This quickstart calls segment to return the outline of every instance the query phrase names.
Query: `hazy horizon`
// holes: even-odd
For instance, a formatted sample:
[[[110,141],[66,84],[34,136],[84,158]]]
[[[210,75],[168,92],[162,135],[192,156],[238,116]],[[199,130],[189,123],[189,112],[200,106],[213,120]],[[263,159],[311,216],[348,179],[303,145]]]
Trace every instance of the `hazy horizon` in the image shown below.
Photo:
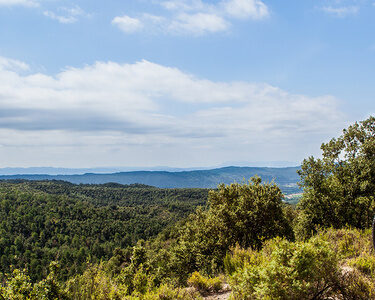
[[[75,168],[53,167],[49,166],[43,167],[39,166],[29,167],[0,167],[0,175],[35,175],[39,174],[50,175],[79,175],[87,173],[95,173],[100,174],[121,172],[144,171],[163,171],[172,172],[187,171],[206,170],[223,168],[228,167],[253,167],[274,168],[278,168],[299,167],[299,164],[291,162],[283,162],[279,161],[279,162],[229,162],[214,166],[199,166],[186,168],[169,166],[111,166],[87,168],[81,168],[77,167]]]

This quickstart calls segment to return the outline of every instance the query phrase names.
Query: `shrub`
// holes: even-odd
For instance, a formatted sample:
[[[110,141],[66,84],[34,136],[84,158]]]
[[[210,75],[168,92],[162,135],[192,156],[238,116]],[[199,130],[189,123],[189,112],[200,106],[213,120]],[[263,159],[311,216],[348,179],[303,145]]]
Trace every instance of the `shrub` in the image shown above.
[[[330,228],[319,233],[305,242],[301,241],[293,243],[278,238],[267,242],[261,251],[245,250],[237,248],[232,250],[232,255],[227,255],[226,262],[230,270],[235,270],[230,277],[230,281],[233,292],[233,299],[328,299],[362,300],[369,299],[375,299],[375,282],[372,277],[375,273],[375,260],[372,247],[370,230],[346,229],[334,229]]]
[[[16,269],[12,273],[7,275],[7,279],[4,287],[0,287],[0,294],[3,299],[13,299],[15,300],[32,299],[33,293],[33,286],[31,282],[30,277],[26,274],[24,270],[23,271]]]
[[[267,242],[264,248],[261,252],[264,258],[253,262],[245,263],[244,267],[232,275],[230,280],[233,291],[233,299],[286,299],[290,300],[309,299],[313,298],[320,299],[329,295],[335,290],[339,274],[336,253],[330,248],[328,243],[319,238],[314,238],[305,243],[301,242],[292,243],[278,238],[271,241]]]
[[[356,268],[360,271],[366,274],[371,276],[374,274],[375,268],[375,257],[372,255],[366,254],[364,254],[360,256],[355,258],[350,261],[349,260],[349,265]]]
[[[369,279],[362,275],[359,271],[353,269],[342,273],[340,277],[339,284],[339,292],[344,300],[363,300],[374,299],[375,291],[373,283],[369,281]]]
[[[203,294],[207,294],[213,292],[217,292],[222,289],[223,285],[223,281],[222,279],[218,277],[212,278],[208,277],[208,278],[203,276],[198,272],[194,272],[188,280],[188,284],[193,287],[201,293]]]
[[[32,283],[30,279],[25,270],[14,269],[11,274],[7,274],[5,279],[4,286],[0,286],[0,299],[23,300],[37,300],[58,299],[62,300],[68,298],[66,294],[62,289],[56,278],[56,272],[59,266],[56,262],[51,262],[49,269],[49,273],[47,278],[37,283]]]
[[[100,300],[115,299],[120,299],[119,291],[117,287],[115,282],[108,275],[104,270],[102,263],[98,265],[94,265],[88,266],[85,272],[81,275],[76,276],[68,281],[66,285],[66,291],[69,296],[69,299],[96,299]]]
[[[330,244],[337,253],[340,259],[352,259],[366,254],[368,255],[373,254],[373,250],[371,234],[371,230],[369,229],[362,230],[350,228],[342,229],[335,229],[331,228],[319,232],[318,235],[323,239],[330,243]]]
[[[231,249],[231,253],[228,252],[224,260],[224,268],[225,272],[227,275],[231,275],[236,271],[243,268],[245,265],[252,264],[259,264],[263,258],[260,252],[256,251],[257,250],[248,249],[246,250],[241,248],[237,245],[236,247]]]
[[[174,288],[166,284],[161,286],[156,290],[148,293],[141,297],[142,300],[197,300],[202,299],[200,295],[195,291],[191,289],[188,289]]]

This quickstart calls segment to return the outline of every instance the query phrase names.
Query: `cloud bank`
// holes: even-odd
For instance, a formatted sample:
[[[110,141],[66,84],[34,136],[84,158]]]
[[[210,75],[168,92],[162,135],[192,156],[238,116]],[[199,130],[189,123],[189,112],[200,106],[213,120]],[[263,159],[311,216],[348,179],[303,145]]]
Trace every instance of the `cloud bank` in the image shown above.
[[[115,165],[114,160],[118,161],[117,165],[144,165],[145,156],[149,157],[153,164],[183,165],[184,159],[187,165],[208,164],[232,159],[243,160],[266,159],[273,150],[279,153],[271,159],[294,159],[296,154],[301,152],[301,147],[317,146],[323,138],[337,133],[338,129],[343,127],[342,116],[337,106],[337,100],[330,96],[313,97],[291,94],[272,85],[246,82],[217,82],[195,76],[177,69],[156,64],[145,60],[132,64],[121,64],[113,62],[100,62],[80,68],[68,68],[55,76],[29,72],[24,75],[27,65],[18,61],[0,58],[0,154],[8,158],[8,167],[12,159],[20,161],[23,151],[39,156],[43,149],[52,149],[50,160],[56,163],[56,153],[62,153],[66,161],[78,155],[73,165],[78,166]],[[100,162],[91,163],[85,150],[101,157]],[[43,156],[44,166],[48,156]],[[118,157],[111,152],[118,151]]]

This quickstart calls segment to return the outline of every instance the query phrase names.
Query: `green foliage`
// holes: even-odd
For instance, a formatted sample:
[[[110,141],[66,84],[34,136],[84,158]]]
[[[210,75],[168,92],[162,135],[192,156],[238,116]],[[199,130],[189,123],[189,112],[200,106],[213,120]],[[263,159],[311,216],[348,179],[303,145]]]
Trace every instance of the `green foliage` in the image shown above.
[[[335,253],[324,240],[318,238],[314,238],[305,243],[299,242],[294,243],[278,238],[266,243],[265,247],[261,251],[263,259],[257,260],[255,264],[250,261],[245,262],[242,269],[240,269],[232,275],[230,280],[233,291],[233,299],[239,299],[322,299],[331,294],[337,280],[339,272],[338,271],[337,258]]]
[[[244,265],[248,264],[253,265],[257,265],[261,264],[264,258],[261,254],[261,252],[259,252],[250,248],[249,249],[245,249],[241,248],[238,246],[234,247],[236,248],[231,249],[231,254],[229,251],[227,254],[224,260],[224,264],[225,272],[228,276],[232,275],[236,270],[243,268]]]
[[[124,268],[119,275],[113,276],[108,272],[104,263],[97,265],[90,265],[83,274],[69,280],[66,285],[66,293],[69,299],[76,300],[97,299],[102,300],[137,299],[152,300],[163,299],[167,300],[178,299],[200,299],[200,296],[195,291],[182,288],[175,288],[169,284],[163,284],[157,287],[154,284],[154,278],[142,263],[135,267],[134,260],[131,264]]]
[[[253,177],[249,183],[242,184],[220,185],[217,191],[210,191],[209,197],[210,213],[216,218],[220,220],[225,231],[222,238],[227,239],[225,242],[232,246],[238,244],[242,247],[261,247],[263,240],[278,236],[287,236],[291,238],[293,234],[291,227],[288,226],[287,221],[283,212],[283,203],[282,205],[283,194],[277,185],[273,183],[266,183],[262,184],[261,178],[257,177]]]
[[[304,193],[297,208],[283,203],[282,191],[273,183],[262,183],[260,177],[253,177],[249,183],[221,185],[214,191],[191,189],[159,189],[142,185],[123,186],[116,184],[94,185],[77,185],[61,182],[30,182],[26,181],[0,182],[0,295],[0,299],[24,300],[49,299],[101,299],[105,300],[136,299],[200,299],[201,295],[219,291],[223,285],[223,278],[217,275],[226,272],[233,290],[232,299],[346,299],[375,299],[375,261],[369,227],[375,208],[375,117],[350,126],[340,137],[322,145],[323,159],[310,158],[304,161],[300,173]],[[208,206],[201,208],[204,203],[208,194]],[[298,239],[295,243],[293,228]],[[183,218],[195,210],[187,219]]]
[[[68,295],[64,292],[60,284],[57,280],[56,276],[56,272],[60,266],[55,262],[51,262],[49,269],[49,273],[47,278],[37,283],[32,283],[30,277],[27,275],[25,270],[14,269],[12,273],[7,275],[4,285],[0,287],[0,299],[23,300],[51,300],[57,299],[61,300],[68,299]]]
[[[338,284],[339,291],[339,295],[341,299],[350,300],[363,300],[374,299],[375,295],[375,287],[374,282],[370,280],[360,272],[355,269],[343,273]]]
[[[149,292],[144,295],[140,296],[135,299],[150,300],[198,300],[203,299],[198,292],[194,291],[196,290],[181,288],[174,288],[169,285],[166,284],[162,285],[157,289]]]
[[[343,130],[342,135],[321,146],[323,159],[308,158],[304,160],[300,171],[301,181],[301,186],[304,190],[303,196],[298,206],[302,211],[299,217],[299,224],[297,228],[298,236],[303,238],[309,236],[316,230],[316,226],[341,228],[347,225],[362,229],[370,226],[375,210],[375,203],[374,199],[375,191],[375,118],[371,117],[366,120],[352,125]]]
[[[66,292],[68,296],[68,299],[76,300],[91,299],[105,300],[110,299],[121,299],[120,294],[126,294],[126,287],[125,290],[117,286],[115,282],[104,270],[103,263],[98,265],[89,265],[85,271],[82,275],[78,275],[68,281],[66,285]]]
[[[318,234],[306,241],[290,242],[278,238],[267,242],[260,251],[250,249],[246,250],[237,247],[233,249],[231,254],[226,257],[231,286],[233,290],[232,299],[340,299],[357,300],[374,299],[375,293],[375,282],[372,276],[375,264],[373,251],[371,243],[371,233],[368,229],[363,231],[356,229],[331,229],[318,232]]]
[[[5,287],[1,287],[0,291],[2,296],[6,299],[13,299],[17,300],[26,299],[24,300],[31,298],[33,293],[33,286],[29,276],[24,273],[26,272],[21,270],[15,269],[12,274],[7,276],[7,279]]]
[[[252,247],[259,248],[265,240],[278,236],[293,237],[292,229],[284,215],[281,190],[273,183],[262,183],[260,177],[253,177],[249,183],[240,184],[236,183],[228,186],[220,185],[216,191],[209,191],[209,206],[207,210],[198,209],[195,214],[190,216],[186,223],[181,227],[179,236],[171,250],[170,264],[175,276],[182,282],[186,281],[186,275],[198,270],[208,274],[217,274],[223,270],[223,261],[229,249],[237,244],[243,247]]]
[[[318,232],[318,235],[323,239],[330,243],[331,246],[338,255],[340,259],[346,260],[351,259],[358,257],[362,255],[373,255],[373,250],[371,234],[371,230],[369,229],[362,230],[356,229],[336,229],[330,228]]]
[[[13,181],[11,182],[0,182],[0,273],[10,272],[10,266],[21,269],[28,268],[32,283],[45,277],[48,272],[48,266],[51,261],[58,260],[61,266],[58,276],[63,280],[83,272],[86,267],[87,260],[94,263],[112,258],[118,248],[125,248],[135,245],[138,240],[154,237],[163,229],[174,224],[178,220],[194,211],[195,207],[205,203],[208,191],[201,189],[179,189],[168,190],[136,185],[129,186],[115,185],[75,185],[63,182]],[[118,267],[124,261],[118,261]],[[117,255],[120,260],[124,258]]]
[[[375,267],[375,257],[372,255],[364,254],[366,255],[362,255],[354,259],[349,263],[351,266],[356,268],[362,272],[366,274],[371,276],[374,275]]]
[[[214,292],[217,292],[222,289],[223,285],[223,279],[219,277],[214,277],[214,278],[202,276],[199,272],[195,271],[188,280],[188,284],[193,287],[197,290],[202,294],[206,294]]]

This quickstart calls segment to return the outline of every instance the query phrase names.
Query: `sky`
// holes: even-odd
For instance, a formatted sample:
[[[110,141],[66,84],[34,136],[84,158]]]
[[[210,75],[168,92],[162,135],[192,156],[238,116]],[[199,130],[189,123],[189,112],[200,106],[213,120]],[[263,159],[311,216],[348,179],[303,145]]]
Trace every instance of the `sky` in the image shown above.
[[[320,155],[320,145],[339,135],[348,124],[368,118],[375,111],[375,0],[125,0],[88,0],[76,1],[54,0],[0,0],[0,167],[22,167],[45,166],[72,168],[87,168],[111,166],[145,167],[158,166],[183,167],[204,167],[260,161],[286,161],[298,164],[306,157]]]

